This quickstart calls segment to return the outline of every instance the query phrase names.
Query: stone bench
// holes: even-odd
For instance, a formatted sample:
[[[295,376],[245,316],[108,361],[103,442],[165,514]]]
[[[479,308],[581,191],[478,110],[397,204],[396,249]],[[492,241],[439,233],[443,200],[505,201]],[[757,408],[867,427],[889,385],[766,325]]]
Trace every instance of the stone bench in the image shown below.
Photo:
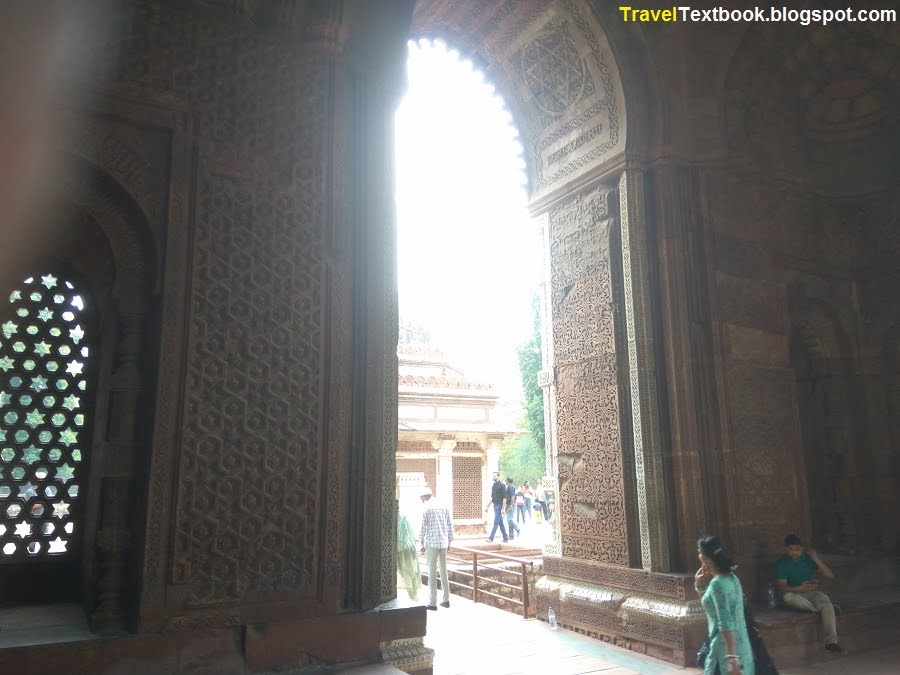
[[[896,642],[900,637],[900,586],[891,586],[854,593],[837,591],[828,594],[841,609],[837,624],[839,640],[844,649],[854,653],[879,647]],[[754,615],[759,629],[774,660],[779,667],[786,667],[823,660],[830,657],[824,650],[824,636],[818,614],[787,609],[766,609],[754,609]]]

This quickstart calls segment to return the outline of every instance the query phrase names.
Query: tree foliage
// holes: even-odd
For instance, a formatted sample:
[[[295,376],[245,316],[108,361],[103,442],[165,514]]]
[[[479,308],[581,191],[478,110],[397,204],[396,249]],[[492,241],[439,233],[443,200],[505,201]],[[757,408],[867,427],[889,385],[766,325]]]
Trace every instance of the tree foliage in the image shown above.
[[[508,437],[501,443],[499,463],[499,470],[503,479],[511,476],[518,487],[528,479],[533,487],[546,474],[544,450],[537,445],[531,433],[519,436]]]
[[[536,293],[532,298],[533,330],[530,340],[518,348],[518,358],[521,376],[525,407],[521,424],[530,434],[506,438],[501,445],[500,458],[500,470],[503,478],[510,476],[514,478],[516,485],[520,485],[527,479],[533,485],[546,474],[545,459],[545,441],[543,393],[538,384],[537,378],[541,365],[541,343],[539,298]]]
[[[518,349],[518,358],[521,376],[525,407],[523,423],[526,429],[530,431],[534,442],[542,455],[545,449],[544,404],[543,392],[538,385],[537,375],[541,367],[541,342],[539,298],[536,292],[532,297],[533,329],[531,339]]]

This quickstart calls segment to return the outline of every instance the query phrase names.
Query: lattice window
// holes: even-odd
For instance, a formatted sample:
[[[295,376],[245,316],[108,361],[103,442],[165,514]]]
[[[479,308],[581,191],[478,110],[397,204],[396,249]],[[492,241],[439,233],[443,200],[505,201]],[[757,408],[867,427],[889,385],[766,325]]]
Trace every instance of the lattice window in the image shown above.
[[[453,515],[455,519],[482,519],[484,506],[482,488],[482,459],[478,457],[453,457],[452,463],[453,469]]]
[[[69,558],[73,553],[75,536],[80,533],[79,508],[84,477],[86,430],[85,410],[90,353],[88,346],[86,296],[67,280],[48,274],[27,279],[9,296],[13,311],[10,319],[0,325],[0,564],[55,557]]]
[[[437,459],[419,459],[397,458],[396,473],[424,473],[427,485],[431,488],[435,495],[438,496],[436,477],[437,473]]]

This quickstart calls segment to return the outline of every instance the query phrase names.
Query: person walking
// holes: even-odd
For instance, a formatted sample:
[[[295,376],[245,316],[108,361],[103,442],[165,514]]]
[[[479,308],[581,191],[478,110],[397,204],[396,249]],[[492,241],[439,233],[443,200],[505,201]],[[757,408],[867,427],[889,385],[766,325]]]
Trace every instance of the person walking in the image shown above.
[[[505,543],[509,541],[504,521],[504,509],[506,501],[506,488],[501,480],[498,472],[493,472],[493,484],[491,490],[491,498],[484,510],[486,514],[488,510],[493,506],[494,512],[494,520],[492,529],[490,535],[487,539],[488,542],[493,542],[498,526],[500,530]]]
[[[698,555],[701,565],[695,575],[695,590],[702,595],[701,604],[707,616],[710,649],[703,665],[705,675],[713,675],[717,671],[723,675],[755,675],[755,666],[745,620],[743,593],[740,581],[733,571],[735,566],[718,537],[703,537],[698,542]]]
[[[525,502],[524,491],[521,486],[516,492],[515,498],[516,520],[516,524],[521,523],[524,527],[525,523]]]
[[[514,540],[516,534],[521,534],[520,529],[516,524],[514,520],[515,513],[516,493],[516,488],[512,477],[506,478],[506,511],[507,525],[509,540]]]
[[[453,540],[453,531],[452,522],[448,508],[433,498],[431,489],[426,486],[422,490],[421,499],[424,506],[419,537],[423,553],[425,553],[428,571],[429,601],[427,609],[437,611],[437,568],[439,564],[443,594],[441,606],[449,609],[450,584],[447,574],[447,551]]]
[[[523,492],[525,507],[524,511],[530,521],[532,517],[532,511],[535,495],[534,491],[530,485],[529,481],[525,481]]]

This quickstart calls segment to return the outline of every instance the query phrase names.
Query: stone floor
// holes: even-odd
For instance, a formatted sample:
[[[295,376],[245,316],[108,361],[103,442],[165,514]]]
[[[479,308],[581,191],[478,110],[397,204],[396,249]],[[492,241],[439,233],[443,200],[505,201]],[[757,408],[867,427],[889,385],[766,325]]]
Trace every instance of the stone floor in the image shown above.
[[[92,639],[96,637],[88,628],[84,612],[78,604],[53,604],[47,605],[21,607],[17,606],[0,606],[0,648],[13,647]]]
[[[484,673],[504,675],[544,673],[555,675],[577,675],[591,673],[606,675],[687,675],[703,672],[695,668],[676,668],[665,662],[635,654],[565,630],[552,631],[545,623],[534,620],[525,620],[516,615],[452,595],[450,608],[428,613],[428,626],[425,644],[435,650],[434,675],[468,675]],[[883,675],[900,673],[900,645],[883,650],[828,659],[818,664],[782,671],[781,675]]]

